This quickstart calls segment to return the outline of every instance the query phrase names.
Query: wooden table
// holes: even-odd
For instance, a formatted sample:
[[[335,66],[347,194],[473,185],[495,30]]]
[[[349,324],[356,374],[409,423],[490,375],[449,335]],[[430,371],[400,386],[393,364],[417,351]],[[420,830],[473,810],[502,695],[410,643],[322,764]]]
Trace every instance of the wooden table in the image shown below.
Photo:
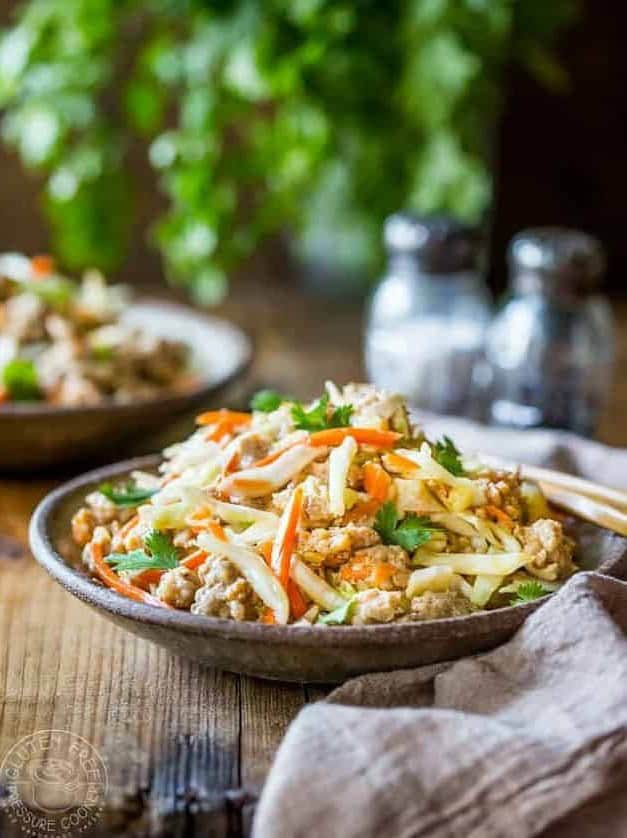
[[[109,774],[109,791],[100,825],[93,834],[238,836],[249,832],[254,805],[273,756],[288,724],[304,704],[324,694],[323,690],[297,685],[275,684],[204,669],[120,630],[55,585],[31,558],[27,548],[27,524],[34,505],[57,482],[59,478],[5,479],[0,481],[0,698],[0,758],[21,737],[45,729],[70,730],[90,741],[105,758]],[[234,398],[257,385],[268,384],[302,397],[317,394],[325,377],[343,381],[361,377],[360,311],[353,307],[300,297],[288,288],[248,289],[227,304],[224,312],[249,330],[257,339],[257,357],[253,370]],[[612,408],[602,424],[602,438],[617,445],[627,443],[627,428],[622,421],[627,403],[627,338],[620,337],[619,370]],[[0,835],[11,835],[12,826],[0,815]],[[621,323],[627,322],[627,307],[620,309]]]

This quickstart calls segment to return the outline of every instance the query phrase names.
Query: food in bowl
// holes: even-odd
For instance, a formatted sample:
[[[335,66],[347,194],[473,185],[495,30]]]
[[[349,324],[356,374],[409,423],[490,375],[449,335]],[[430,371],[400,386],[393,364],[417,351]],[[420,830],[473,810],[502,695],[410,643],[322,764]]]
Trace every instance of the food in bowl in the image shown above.
[[[183,388],[193,380],[189,372],[189,351],[185,343],[164,338],[124,323],[121,317],[131,303],[128,291],[123,285],[108,285],[98,270],[87,271],[79,283],[58,273],[51,258],[47,256],[29,258],[20,254],[2,254],[0,258],[0,403],[43,402],[60,406],[94,405],[109,401],[123,403],[152,398],[163,391]]]
[[[574,546],[535,485],[524,482],[516,471],[497,471],[461,454],[449,438],[431,442],[411,423],[404,400],[368,385],[349,384],[341,389],[328,382],[324,396],[308,405],[266,390],[254,397],[251,414],[218,409],[198,416],[199,428],[186,440],[165,450],[158,474],[135,472],[124,485],[103,485],[88,495],[72,521],[72,536],[90,573],[126,597],[162,607],[186,610],[195,615],[274,624],[355,625],[397,623],[454,617],[540,597],[557,589],[575,571]]]

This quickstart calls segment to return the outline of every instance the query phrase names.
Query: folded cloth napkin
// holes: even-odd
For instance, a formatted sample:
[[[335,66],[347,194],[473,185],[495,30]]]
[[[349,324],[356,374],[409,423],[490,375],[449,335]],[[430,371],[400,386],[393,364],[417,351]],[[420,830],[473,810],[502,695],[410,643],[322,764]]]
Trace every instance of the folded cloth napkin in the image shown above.
[[[627,584],[592,573],[580,573],[528,619],[512,640],[488,654],[450,663],[353,679],[322,701],[306,707],[292,724],[279,750],[259,804],[253,830],[254,838],[351,838],[427,836],[450,838],[461,836],[523,838],[542,834],[565,838],[627,836]],[[626,482],[627,451],[615,451],[565,434],[540,433],[523,435],[534,462],[561,462],[562,466],[616,486]],[[451,420],[445,428],[469,447],[532,461],[516,450],[521,436],[487,432]]]

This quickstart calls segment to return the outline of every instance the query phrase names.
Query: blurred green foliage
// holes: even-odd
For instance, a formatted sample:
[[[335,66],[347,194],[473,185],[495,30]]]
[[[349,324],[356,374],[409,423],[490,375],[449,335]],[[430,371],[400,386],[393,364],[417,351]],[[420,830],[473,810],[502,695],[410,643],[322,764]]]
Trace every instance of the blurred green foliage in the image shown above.
[[[505,71],[511,58],[524,62],[543,83],[559,87],[565,80],[550,51],[555,35],[573,17],[574,0],[259,0],[32,0],[19,7],[13,24],[0,41],[0,105],[4,112],[1,134],[27,167],[45,175],[45,206],[58,256],[72,269],[94,264],[112,270],[123,258],[133,220],[133,174],[128,163],[129,144],[141,137],[170,206],[153,228],[169,279],[187,284],[201,302],[214,302],[225,292],[227,276],[266,234],[285,229],[295,232],[306,255],[326,252],[346,267],[371,263],[378,254],[381,220],[401,206],[423,211],[448,210],[466,219],[480,219],[491,198],[490,160]]]

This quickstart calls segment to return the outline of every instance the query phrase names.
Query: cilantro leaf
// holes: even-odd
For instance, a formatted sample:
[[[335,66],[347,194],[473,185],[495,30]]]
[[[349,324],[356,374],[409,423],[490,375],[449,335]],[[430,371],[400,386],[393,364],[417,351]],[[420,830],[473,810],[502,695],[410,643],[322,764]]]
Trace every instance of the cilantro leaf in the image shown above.
[[[39,386],[36,368],[32,360],[16,358],[7,363],[2,370],[2,384],[13,401],[37,401],[42,399],[42,393]]]
[[[510,605],[514,605],[531,602],[550,593],[552,593],[536,580],[520,583],[517,588],[515,596],[510,601]]]
[[[329,401],[329,396],[325,393],[310,410],[306,411],[303,405],[299,402],[295,402],[292,407],[291,413],[295,428],[313,432],[334,428],[348,426],[354,409],[352,405],[337,406],[328,417]]]
[[[118,488],[107,482],[102,484],[98,487],[98,491],[106,497],[118,507],[127,508],[135,507],[152,497],[159,489],[144,489],[136,487],[131,480],[122,488]]]
[[[282,402],[290,400],[275,391],[270,389],[263,389],[254,394],[250,402],[251,409],[262,412],[272,412],[279,408]]]
[[[126,571],[137,572],[150,569],[163,570],[169,570],[177,567],[180,560],[180,555],[178,550],[174,545],[170,536],[163,532],[152,529],[144,539],[144,543],[150,552],[140,549],[133,550],[129,553],[118,553],[110,554],[107,558],[107,562],[113,565],[116,572]]]
[[[464,476],[465,472],[461,460],[461,454],[452,441],[448,436],[443,436],[442,440],[437,442],[431,446],[433,458],[442,466],[452,474],[457,477]]]
[[[356,603],[356,601],[354,597],[346,601],[346,603],[333,610],[333,611],[319,616],[316,622],[321,624],[330,625],[342,625],[350,622],[353,614]]]
[[[399,523],[399,517],[393,502],[386,502],[379,510],[376,517],[374,527],[381,537],[384,544],[400,546],[408,552],[412,552],[429,541],[434,531],[441,529],[438,525],[432,522],[429,518],[411,513],[407,514]]]

